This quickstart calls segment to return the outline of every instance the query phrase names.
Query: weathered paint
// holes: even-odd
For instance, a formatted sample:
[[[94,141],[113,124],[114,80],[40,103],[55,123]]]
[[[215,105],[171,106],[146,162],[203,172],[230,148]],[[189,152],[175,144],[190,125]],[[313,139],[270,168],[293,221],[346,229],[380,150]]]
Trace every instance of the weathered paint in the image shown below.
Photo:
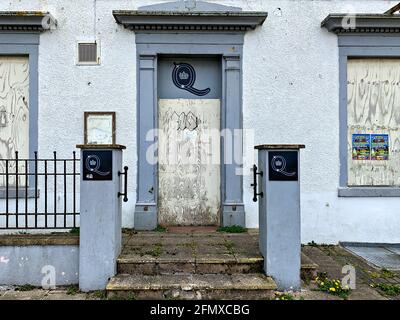
[[[160,130],[159,143],[159,163],[158,167],[159,181],[159,215],[158,220],[161,224],[174,225],[218,225],[220,220],[220,163],[220,138],[219,134],[220,122],[220,99],[159,99],[159,126]],[[212,137],[212,132],[217,133],[216,139]]]

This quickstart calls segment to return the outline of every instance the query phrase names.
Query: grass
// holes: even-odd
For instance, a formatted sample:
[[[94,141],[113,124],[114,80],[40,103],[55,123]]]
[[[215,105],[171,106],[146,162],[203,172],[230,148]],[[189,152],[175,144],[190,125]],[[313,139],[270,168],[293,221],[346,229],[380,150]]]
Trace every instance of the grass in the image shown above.
[[[295,300],[294,296],[289,293],[283,292],[275,292],[275,300]]]
[[[229,241],[226,241],[224,244],[224,245],[229,253],[229,254],[233,255],[234,253],[234,246],[235,246],[233,242]]]
[[[307,245],[312,247],[316,247],[319,245],[313,241],[310,242],[309,241]]]
[[[307,246],[314,247],[326,248],[328,249],[334,247],[334,246],[329,244],[323,243],[318,243],[320,244],[316,243],[313,239],[312,241],[307,243]]]
[[[136,298],[134,294],[130,292],[130,293],[127,294],[127,296],[112,296],[107,299],[109,300],[136,300]]]
[[[78,285],[72,285],[68,286],[66,294],[69,295],[75,295],[79,292],[79,288]]]
[[[106,290],[97,290],[92,293],[93,297],[97,298],[98,299],[103,300],[107,299],[107,297]]]
[[[381,271],[381,277],[386,279],[395,277],[395,274],[391,271],[384,268]]]
[[[80,233],[80,228],[76,227],[72,228],[69,232],[71,234],[75,235],[79,235]]]
[[[400,294],[400,285],[398,284],[392,284],[380,283],[375,285],[373,285],[383,291],[386,294],[390,296],[396,296]]]
[[[219,232],[232,233],[243,233],[247,232],[247,229],[241,226],[237,225],[232,225],[234,226],[220,227],[216,230]]]
[[[166,232],[169,230],[165,227],[160,225],[156,225],[158,226],[153,230],[156,232]]]
[[[329,294],[338,296],[342,298],[343,299],[347,299],[351,292],[349,287],[348,286],[344,287],[342,287],[341,281],[337,279],[329,279],[326,274],[327,273],[318,273],[318,277],[316,279],[317,284],[319,290],[325,292]]]
[[[161,255],[162,251],[162,244],[160,243],[156,243],[154,246],[154,248],[152,250],[144,252],[144,254],[150,255],[154,257],[159,257]]]
[[[384,268],[379,271],[370,271],[368,270],[366,271],[371,278],[375,278],[388,279],[395,277],[395,274],[391,271]]]
[[[23,285],[19,286],[16,289],[16,291],[31,291],[35,289],[36,289],[36,287],[32,285],[28,284]]]

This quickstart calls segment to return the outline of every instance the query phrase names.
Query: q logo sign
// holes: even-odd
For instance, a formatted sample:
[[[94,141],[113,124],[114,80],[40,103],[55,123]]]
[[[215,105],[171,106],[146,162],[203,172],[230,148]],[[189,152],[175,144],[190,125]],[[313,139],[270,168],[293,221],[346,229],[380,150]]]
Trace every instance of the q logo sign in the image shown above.
[[[101,162],[100,158],[96,155],[91,155],[86,158],[86,166],[87,170],[95,173],[101,176],[106,176],[110,174],[110,172],[103,172],[99,170],[100,166],[101,166]]]
[[[269,169],[269,181],[298,181],[298,155],[297,151],[268,151]]]
[[[195,83],[196,79],[196,72],[193,66],[187,63],[174,63],[174,68],[172,74],[172,78],[174,85],[180,89],[185,90],[195,95],[200,96],[204,96],[210,93],[211,89],[209,88],[202,90],[197,89],[193,87]]]
[[[95,181],[100,180],[113,180],[112,173],[112,150],[84,150],[83,153],[83,180]]]
[[[271,166],[274,171],[282,174],[286,176],[293,176],[297,173],[295,172],[286,172],[287,163],[285,158],[283,156],[279,156],[279,155],[277,156],[273,156],[271,163]]]

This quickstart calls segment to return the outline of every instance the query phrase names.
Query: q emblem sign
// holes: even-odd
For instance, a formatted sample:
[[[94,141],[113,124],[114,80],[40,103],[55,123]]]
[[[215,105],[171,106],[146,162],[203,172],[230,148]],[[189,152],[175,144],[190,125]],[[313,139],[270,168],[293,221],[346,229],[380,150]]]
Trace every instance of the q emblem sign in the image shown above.
[[[112,151],[83,151],[83,180],[89,180],[94,181],[103,180],[112,180]]]
[[[201,90],[194,88],[194,86],[196,79],[196,72],[193,66],[187,63],[174,63],[174,68],[172,74],[172,79],[175,86],[181,90],[185,90],[195,95],[200,96],[206,96],[212,89],[208,88]]]
[[[298,151],[269,151],[269,181],[298,181]]]

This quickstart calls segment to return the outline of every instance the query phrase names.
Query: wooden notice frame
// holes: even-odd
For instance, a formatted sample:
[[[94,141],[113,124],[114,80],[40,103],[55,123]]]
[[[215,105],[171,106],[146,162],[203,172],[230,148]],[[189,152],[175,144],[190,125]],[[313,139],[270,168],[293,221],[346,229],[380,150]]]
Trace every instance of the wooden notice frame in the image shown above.
[[[116,145],[116,112],[103,112],[89,111],[84,113],[84,145]],[[92,124],[89,123],[90,120],[103,120],[105,127],[103,128],[94,128]],[[107,125],[107,119],[109,123]]]

